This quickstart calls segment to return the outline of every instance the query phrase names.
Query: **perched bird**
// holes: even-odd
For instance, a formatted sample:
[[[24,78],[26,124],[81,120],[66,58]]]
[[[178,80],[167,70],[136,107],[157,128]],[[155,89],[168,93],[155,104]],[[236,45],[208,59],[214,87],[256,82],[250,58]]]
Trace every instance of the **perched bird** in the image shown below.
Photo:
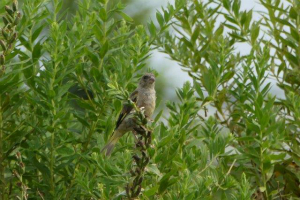
[[[154,111],[155,107],[156,95],[155,88],[155,78],[154,74],[150,73],[146,73],[140,80],[137,89],[130,95],[130,99],[135,103],[138,108],[143,108],[146,119],[150,119]],[[136,122],[133,116],[132,112],[134,111],[132,106],[128,105],[124,105],[122,110],[117,121],[115,130],[112,136],[109,140],[105,147],[100,151],[102,152],[106,150],[106,156],[110,155],[115,145],[122,136],[129,131],[133,131],[136,126]]]

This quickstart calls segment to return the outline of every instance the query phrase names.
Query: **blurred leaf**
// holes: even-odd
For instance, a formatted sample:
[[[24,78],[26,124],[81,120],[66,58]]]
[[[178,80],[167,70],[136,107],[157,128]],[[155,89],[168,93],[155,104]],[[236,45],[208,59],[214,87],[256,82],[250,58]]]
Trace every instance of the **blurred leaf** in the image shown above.
[[[125,13],[121,11],[120,12],[121,16],[127,21],[131,22],[132,20],[133,22],[133,19]]]
[[[63,146],[61,147],[57,149],[56,148],[56,152],[60,155],[70,155],[74,154],[74,150],[72,148],[65,146]]]

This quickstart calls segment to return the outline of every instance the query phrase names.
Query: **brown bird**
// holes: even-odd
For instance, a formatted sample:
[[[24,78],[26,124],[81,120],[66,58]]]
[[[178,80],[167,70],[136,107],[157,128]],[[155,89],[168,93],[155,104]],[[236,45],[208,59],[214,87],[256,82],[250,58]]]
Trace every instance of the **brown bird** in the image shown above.
[[[140,80],[137,89],[130,95],[130,99],[135,103],[138,108],[143,108],[146,119],[150,119],[154,111],[155,107],[156,95],[155,88],[155,78],[154,74],[150,73],[146,73]],[[110,155],[115,145],[122,136],[126,133],[130,131],[134,131],[136,124],[132,113],[134,112],[133,107],[129,105],[124,105],[122,110],[117,121],[115,130],[112,136],[108,142],[105,146],[101,151],[102,152],[106,150],[106,156]]]

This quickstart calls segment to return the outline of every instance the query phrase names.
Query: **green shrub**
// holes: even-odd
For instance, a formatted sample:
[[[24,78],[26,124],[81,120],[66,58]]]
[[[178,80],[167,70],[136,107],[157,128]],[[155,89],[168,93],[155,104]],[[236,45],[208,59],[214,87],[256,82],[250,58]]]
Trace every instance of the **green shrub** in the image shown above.
[[[266,10],[258,21],[252,18],[253,11],[240,11],[240,0],[193,1],[177,0],[156,14],[158,27],[151,21],[147,27],[134,25],[131,18],[123,12],[124,5],[108,0],[79,0],[75,2],[76,12],[67,12],[61,0],[23,0],[20,6],[9,5],[9,1],[0,1],[1,22],[0,83],[0,199],[126,199],[125,186],[132,181],[130,170],[135,166],[131,155],[135,152],[133,136],[129,135],[122,138],[110,158],[106,158],[99,152],[112,133],[119,113],[130,92],[134,90],[141,74],[147,70],[145,62],[155,47],[181,65],[183,70],[192,77],[193,83],[188,82],[176,90],[179,102],[169,101],[166,105],[169,114],[165,121],[160,119],[164,111],[160,111],[149,127],[152,131],[152,146],[147,150],[151,159],[145,170],[140,199],[295,199],[300,196],[300,139],[299,135],[300,115],[300,67],[300,12],[300,1],[290,0],[286,8],[281,0],[259,0]],[[281,98],[270,92],[271,87],[276,84],[284,91],[285,97]],[[247,43],[252,48],[248,54],[236,48],[239,43]]]

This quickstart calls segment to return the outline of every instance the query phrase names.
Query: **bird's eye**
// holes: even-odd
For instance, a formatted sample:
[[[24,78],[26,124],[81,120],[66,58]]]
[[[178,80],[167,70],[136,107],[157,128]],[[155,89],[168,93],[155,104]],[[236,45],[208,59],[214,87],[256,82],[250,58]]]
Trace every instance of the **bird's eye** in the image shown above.
[[[144,76],[143,79],[145,79],[145,80],[149,78],[149,76]]]

